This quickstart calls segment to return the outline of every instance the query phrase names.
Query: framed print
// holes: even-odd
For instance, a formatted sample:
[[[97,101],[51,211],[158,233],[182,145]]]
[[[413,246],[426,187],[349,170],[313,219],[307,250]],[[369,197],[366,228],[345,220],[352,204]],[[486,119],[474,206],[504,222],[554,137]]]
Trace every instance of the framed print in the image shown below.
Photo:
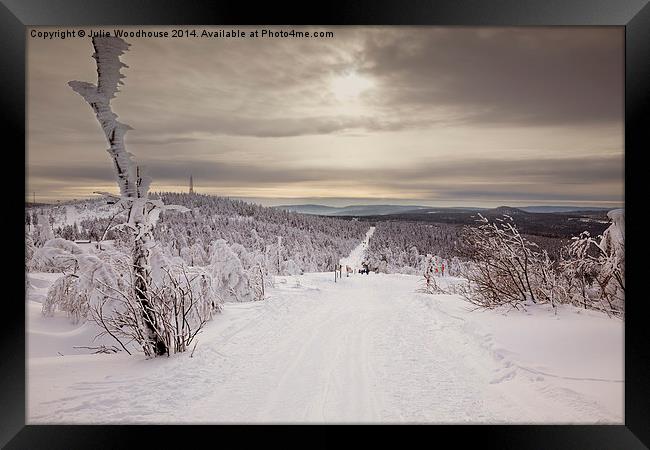
[[[646,307],[639,293],[642,251],[639,245],[641,157],[647,144],[650,9],[645,1],[547,4],[543,2],[338,2],[311,8],[198,3],[38,1],[3,1],[2,33],[7,63],[0,82],[12,158],[23,147],[25,172],[5,171],[24,182],[24,203],[8,195],[26,221],[12,228],[25,264],[22,288],[25,304],[11,294],[3,331],[2,443],[9,448],[127,447],[138,438],[165,445],[172,436],[187,444],[195,435],[239,437],[251,427],[283,440],[307,443],[312,432],[334,445],[344,439],[337,431],[352,431],[397,444],[413,434],[505,448],[645,448],[650,443]]]

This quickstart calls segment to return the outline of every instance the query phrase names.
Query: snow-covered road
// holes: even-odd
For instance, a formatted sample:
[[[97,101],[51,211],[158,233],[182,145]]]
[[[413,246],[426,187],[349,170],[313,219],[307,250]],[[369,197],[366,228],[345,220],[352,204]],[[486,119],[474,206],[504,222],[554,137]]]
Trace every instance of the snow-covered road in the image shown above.
[[[621,423],[623,419],[623,322],[574,308],[562,308],[557,315],[543,307],[522,312],[471,311],[468,304],[457,296],[419,294],[420,277],[394,274],[351,275],[335,283],[331,273],[316,273],[299,276],[276,277],[276,287],[269,290],[270,297],[263,302],[227,304],[223,313],[210,322],[200,336],[193,358],[188,353],[147,361],[142,356],[84,354],[72,345],[89,345],[93,334],[89,324],[74,328],[64,317],[42,318],[37,297],[51,281],[51,275],[31,276],[35,289],[29,299],[28,423],[252,423],[304,422],[551,423]],[[350,255],[355,261],[362,257],[363,244]],[[445,276],[440,284],[460,281]]]
[[[365,237],[361,243],[357,247],[353,249],[349,256],[345,257],[340,260],[340,264],[345,268],[347,266],[351,268],[356,272],[357,270],[362,268],[362,264],[364,261],[365,256],[369,243],[370,239],[375,231],[375,227],[370,227]]]

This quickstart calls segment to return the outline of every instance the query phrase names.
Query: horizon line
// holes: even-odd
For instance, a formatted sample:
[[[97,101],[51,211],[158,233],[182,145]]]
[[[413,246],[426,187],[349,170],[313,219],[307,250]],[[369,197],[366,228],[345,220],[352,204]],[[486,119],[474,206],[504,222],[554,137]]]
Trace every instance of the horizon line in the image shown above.
[[[260,200],[267,204],[261,206],[303,206],[307,205],[340,208],[359,206],[406,206],[440,208],[453,208],[457,207],[474,208],[493,208],[504,206],[519,208],[532,207],[573,207],[582,208],[589,207],[603,209],[614,207],[624,207],[625,201],[601,201],[593,202],[578,200],[547,200],[540,203],[536,202],[527,203],[521,200],[485,201],[477,201],[477,203],[488,203],[492,206],[471,205],[472,199],[464,200],[439,200],[413,199],[358,197],[268,197],[239,196],[210,193],[194,192],[195,195],[200,195],[233,199],[258,204]],[[81,196],[70,199],[66,199],[46,197],[46,201],[31,202],[31,195],[26,195],[25,205],[52,205],[88,201],[102,198],[97,195]],[[335,206],[326,204],[309,202],[310,200],[319,202],[344,202],[348,200],[355,203],[348,203]],[[150,192],[154,194],[160,193],[189,194],[185,191],[175,191],[162,190]],[[295,203],[298,201],[306,201],[301,203]],[[281,203],[285,201],[294,203]]]

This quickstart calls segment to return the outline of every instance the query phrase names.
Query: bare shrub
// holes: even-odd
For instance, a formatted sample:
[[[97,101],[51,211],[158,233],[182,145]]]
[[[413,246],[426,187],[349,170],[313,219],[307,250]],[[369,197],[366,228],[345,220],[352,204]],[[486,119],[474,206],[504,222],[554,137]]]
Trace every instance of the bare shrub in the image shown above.
[[[157,342],[164,342],[167,355],[186,351],[199,333],[207,321],[211,319],[214,313],[221,311],[221,301],[214,292],[210,273],[189,269],[183,265],[169,269],[165,269],[159,283],[151,281],[146,291],[151,300],[146,303],[141,302],[141,295],[136,292],[138,288],[134,281],[134,275],[131,271],[124,290],[115,289],[107,284],[100,287],[104,295],[103,299],[90,308],[92,319],[104,330],[101,334],[107,334],[116,340],[124,350],[128,351],[127,347],[132,342],[136,342],[148,358],[157,355]],[[149,328],[150,323],[156,324],[154,340],[150,338]]]
[[[464,267],[464,275],[469,281],[468,285],[462,288],[462,294],[468,301],[481,307],[492,308],[502,305],[509,305],[516,309],[530,302],[551,304],[554,308],[558,304],[569,304],[602,311],[609,315],[622,316],[624,312],[625,279],[624,274],[624,214],[622,210],[615,210],[608,213],[612,223],[602,236],[595,239],[586,231],[574,238],[571,244],[561,249],[559,261],[552,262],[546,251],[540,251],[536,245],[521,235],[509,216],[493,224],[481,216],[479,227],[466,228],[465,236],[471,250],[467,255],[472,262]]]
[[[519,233],[511,217],[507,216],[492,223],[479,214],[479,227],[465,227],[464,236],[469,249],[469,255],[473,263],[465,268],[464,276],[469,280],[469,290],[467,297],[469,301],[481,307],[492,308],[503,305],[509,305],[517,309],[528,302],[556,304],[556,298],[553,288],[554,277],[552,265],[547,253],[538,249],[537,245],[529,241]]]
[[[432,255],[427,255],[426,260],[426,264],[423,276],[423,286],[417,291],[424,293],[433,294],[448,293],[438,285],[437,281],[437,277],[435,273],[435,268],[437,263],[436,258],[431,256]]]

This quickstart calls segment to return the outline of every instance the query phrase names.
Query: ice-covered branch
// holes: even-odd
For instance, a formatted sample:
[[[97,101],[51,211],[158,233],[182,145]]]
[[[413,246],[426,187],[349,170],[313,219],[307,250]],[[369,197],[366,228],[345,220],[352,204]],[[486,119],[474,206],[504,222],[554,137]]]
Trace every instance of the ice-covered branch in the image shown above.
[[[97,85],[88,82],[76,81],[71,81],[67,84],[76,92],[81,95],[92,108],[103,130],[110,147],[108,151],[113,160],[120,192],[123,197],[139,198],[146,197],[151,179],[143,174],[132,158],[133,155],[126,150],[124,140],[125,134],[131,127],[118,121],[117,116],[112,110],[110,103],[112,99],[119,90],[118,86],[123,83],[121,69],[128,66],[120,61],[120,57],[130,45],[118,37],[94,37],[93,42],[95,52],[92,56],[96,60],[98,78]]]
[[[126,150],[123,136],[131,127],[118,121],[117,116],[112,110],[110,103],[118,91],[118,87],[124,77],[120,72],[122,68],[127,66],[120,61],[120,57],[131,45],[116,37],[94,37],[93,44],[95,51],[93,57],[96,61],[98,78],[97,85],[88,82],[70,81],[69,86],[84,98],[94,111],[110,146],[108,151],[113,160],[120,196],[119,200],[109,194],[110,198],[127,211],[129,217],[122,226],[130,229],[134,237],[134,242],[132,254],[134,283],[133,287],[142,316],[144,328],[141,332],[146,338],[147,354],[168,354],[168,346],[161,338],[156,317],[148,312],[156,306],[148,290],[151,283],[150,264],[150,249],[155,246],[153,231],[159,215],[166,208],[162,201],[147,198],[151,179],[142,173],[142,168],[133,161],[133,155]]]

